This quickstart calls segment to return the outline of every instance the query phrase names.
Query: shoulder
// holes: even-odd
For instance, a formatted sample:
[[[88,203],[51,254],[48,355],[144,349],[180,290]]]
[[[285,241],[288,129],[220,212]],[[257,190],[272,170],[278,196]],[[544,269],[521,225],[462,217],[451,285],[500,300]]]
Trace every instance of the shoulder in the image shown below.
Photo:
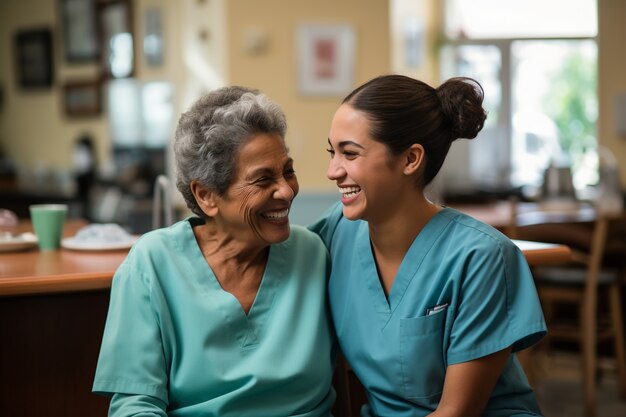
[[[275,271],[281,271],[280,273],[284,275],[292,275],[294,278],[306,276],[310,277],[318,275],[325,282],[326,272],[330,264],[330,257],[327,249],[320,237],[316,234],[299,225],[291,225],[291,231],[288,239],[282,242],[271,245],[270,250],[272,262]]]
[[[446,232],[446,236],[449,241],[455,242],[466,251],[470,253],[504,257],[510,254],[515,254],[520,251],[517,247],[509,238],[499,231],[491,226],[463,213],[451,208],[445,208],[440,214],[450,222]]]
[[[168,227],[150,231],[142,235],[133,246],[122,266],[142,275],[155,273],[169,263],[178,256],[184,256],[189,250],[189,246],[196,243],[193,237],[193,232],[189,218],[178,222]]]
[[[307,227],[316,233],[321,235],[328,234],[332,234],[338,223],[343,217],[343,212],[342,205],[339,201],[325,210],[318,220],[317,220],[312,224]]]
[[[528,264],[524,255],[517,245],[506,236],[494,228],[471,217],[452,209],[445,209],[443,214],[450,220],[438,252],[445,253],[448,258],[462,267],[465,272],[464,282],[482,282],[482,285],[490,285],[499,280],[509,286],[521,280],[533,280]],[[481,280],[480,276],[489,276],[489,280]]]
[[[145,253],[166,248],[172,249],[179,245],[193,234],[192,225],[193,221],[200,221],[200,219],[191,217],[186,219],[179,221],[168,227],[158,229],[150,231],[142,235],[133,247],[131,252],[138,252]]]
[[[325,247],[323,242],[319,235],[313,232],[305,227],[299,225],[291,224],[290,227],[291,228],[290,235],[287,241],[288,245],[300,249],[308,249],[312,250],[319,249],[324,249]]]
[[[117,288],[125,288],[121,291],[130,291],[129,288],[139,289],[142,285],[149,294],[166,291],[168,287],[174,286],[183,281],[190,269],[194,268],[193,264],[194,256],[193,247],[196,243],[192,228],[192,221],[202,221],[196,218],[187,218],[165,228],[156,229],[143,234],[131,249],[127,257],[117,270],[112,284]]]
[[[310,229],[321,237],[327,247],[331,248],[333,246],[333,242],[345,235],[349,236],[353,236],[356,231],[367,223],[361,220],[348,220],[343,215],[343,206],[341,202],[338,202],[327,209],[318,221],[309,226]]]

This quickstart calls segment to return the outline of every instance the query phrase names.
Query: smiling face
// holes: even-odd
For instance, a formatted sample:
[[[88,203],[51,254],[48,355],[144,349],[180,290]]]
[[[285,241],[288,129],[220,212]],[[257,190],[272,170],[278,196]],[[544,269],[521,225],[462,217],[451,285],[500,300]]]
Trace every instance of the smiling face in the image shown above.
[[[370,133],[370,123],[363,113],[355,109],[348,104],[343,104],[336,112],[332,122],[329,137],[329,151],[331,158],[327,172],[327,177],[336,183],[339,188],[343,205],[343,213],[345,217],[352,220],[361,219],[372,222],[385,219],[389,214],[390,208],[401,194],[405,183],[401,158],[391,156],[386,145],[371,138]]]
[[[237,169],[232,182],[224,196],[215,197],[217,212],[214,219],[221,229],[239,240],[255,244],[265,245],[284,241],[289,237],[290,229],[288,215],[293,198],[297,195],[299,188],[293,165],[293,161],[289,156],[284,143],[279,135],[262,133],[255,136],[246,142],[238,151]]]

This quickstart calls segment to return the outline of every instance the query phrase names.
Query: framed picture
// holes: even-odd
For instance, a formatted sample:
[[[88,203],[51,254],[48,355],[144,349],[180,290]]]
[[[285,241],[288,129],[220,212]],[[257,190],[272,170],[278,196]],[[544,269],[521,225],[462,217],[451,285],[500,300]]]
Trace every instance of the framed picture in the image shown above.
[[[163,65],[164,49],[163,22],[161,8],[154,6],[145,9],[143,19],[144,23],[143,40],[143,53],[144,59],[148,66],[155,67]]]
[[[97,5],[97,22],[100,41],[100,62],[102,69],[102,73],[105,78],[124,78],[133,76],[135,67],[134,48],[134,37],[132,23],[132,4],[130,0],[100,0]]]
[[[18,31],[15,37],[15,41],[17,74],[17,78],[19,86],[26,89],[48,88],[52,86],[53,78],[52,45],[52,36],[50,28],[42,28],[42,29]]]
[[[66,61],[71,63],[92,62],[97,60],[99,52],[99,48],[96,29],[95,8],[95,0],[59,0],[59,7],[62,25],[61,26],[64,54]]]
[[[63,88],[63,106],[65,110],[65,114],[70,117],[77,117],[96,116],[101,113],[101,84],[97,81],[78,81],[66,83]]]
[[[297,27],[297,35],[296,50],[298,74],[298,89],[301,94],[321,96],[328,95],[343,95],[349,92],[353,87],[354,75],[355,47],[355,36],[354,29],[349,25],[313,24],[302,24]]]

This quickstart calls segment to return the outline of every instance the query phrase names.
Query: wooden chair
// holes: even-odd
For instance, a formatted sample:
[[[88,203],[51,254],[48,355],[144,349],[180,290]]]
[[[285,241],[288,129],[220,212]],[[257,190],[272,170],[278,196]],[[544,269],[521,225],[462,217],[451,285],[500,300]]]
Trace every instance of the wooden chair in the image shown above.
[[[342,355],[339,355],[333,379],[333,385],[337,394],[337,398],[332,411],[334,416],[349,417],[357,417],[361,415],[360,412],[361,406],[367,403],[365,391],[350,366]]]
[[[549,348],[554,341],[561,340],[579,343],[582,362],[582,373],[584,392],[584,407],[586,415],[591,416],[595,415],[596,405],[596,379],[598,367],[597,345],[600,340],[613,339],[614,357],[618,375],[618,388],[621,396],[626,398],[626,372],[623,319],[621,304],[620,286],[624,281],[624,269],[610,270],[602,267],[610,228],[615,221],[619,221],[623,226],[623,218],[616,218],[602,215],[593,223],[590,246],[587,253],[573,249],[574,257],[572,265],[534,268],[533,273],[544,313],[548,326],[548,334],[541,346]],[[578,312],[577,323],[559,321],[555,313],[558,305],[572,304]],[[608,313],[603,321],[599,319],[599,299],[605,300],[608,305]],[[525,233],[524,227],[514,226],[515,237],[532,240],[532,234]],[[544,232],[539,240],[546,241],[545,231],[547,227],[556,225],[545,225]],[[538,230],[539,225],[533,225]],[[560,241],[556,243],[567,243]]]

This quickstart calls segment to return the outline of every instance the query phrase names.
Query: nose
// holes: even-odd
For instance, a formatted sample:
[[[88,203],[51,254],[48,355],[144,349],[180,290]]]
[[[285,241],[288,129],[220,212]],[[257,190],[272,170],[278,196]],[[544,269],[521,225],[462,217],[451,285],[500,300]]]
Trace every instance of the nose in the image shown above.
[[[345,171],[339,160],[336,156],[330,159],[327,171],[327,178],[334,181],[340,178],[345,175]]]
[[[278,200],[290,201],[294,199],[298,191],[298,185],[296,181],[294,185],[285,179],[282,179],[278,184],[278,186],[275,191],[273,197]]]

